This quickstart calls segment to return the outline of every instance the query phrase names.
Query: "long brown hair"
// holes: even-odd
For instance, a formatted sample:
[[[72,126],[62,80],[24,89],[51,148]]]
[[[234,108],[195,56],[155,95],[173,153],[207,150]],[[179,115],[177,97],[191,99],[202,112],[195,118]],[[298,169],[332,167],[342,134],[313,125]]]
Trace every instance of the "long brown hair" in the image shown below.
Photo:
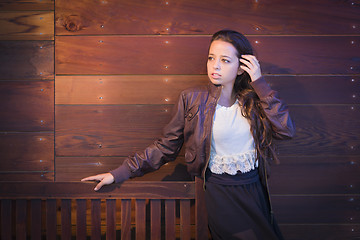
[[[237,76],[234,85],[234,91],[241,104],[242,115],[246,118],[250,120],[250,127],[254,140],[258,159],[261,157],[267,161],[278,163],[279,162],[275,151],[275,147],[273,141],[273,129],[262,107],[258,96],[251,85],[250,86],[251,79],[248,73],[245,70],[242,74]],[[241,33],[231,30],[222,30],[215,33],[212,37],[210,44],[216,40],[221,40],[232,44],[237,51],[237,57],[240,59],[241,55],[248,54],[254,55],[252,46],[246,37]]]

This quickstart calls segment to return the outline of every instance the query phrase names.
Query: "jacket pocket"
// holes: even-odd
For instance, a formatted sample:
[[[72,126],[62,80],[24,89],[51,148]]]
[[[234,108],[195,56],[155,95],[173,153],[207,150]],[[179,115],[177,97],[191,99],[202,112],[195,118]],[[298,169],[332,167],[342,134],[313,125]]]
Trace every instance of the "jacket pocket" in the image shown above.
[[[194,152],[190,151],[186,150],[188,151],[185,151],[185,162],[187,163],[191,163],[195,160],[196,154]]]
[[[186,112],[185,117],[188,121],[191,121],[197,114],[199,110],[199,106],[195,105],[193,106]]]

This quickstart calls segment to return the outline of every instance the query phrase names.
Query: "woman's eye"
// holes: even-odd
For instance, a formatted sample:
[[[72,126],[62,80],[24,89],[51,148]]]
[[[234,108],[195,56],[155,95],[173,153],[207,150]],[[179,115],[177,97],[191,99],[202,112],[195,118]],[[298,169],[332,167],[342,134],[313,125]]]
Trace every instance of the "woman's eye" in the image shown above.
[[[214,58],[210,56],[209,55],[208,60],[213,60]]]
[[[226,59],[222,59],[223,62],[227,63],[231,62],[230,61]]]

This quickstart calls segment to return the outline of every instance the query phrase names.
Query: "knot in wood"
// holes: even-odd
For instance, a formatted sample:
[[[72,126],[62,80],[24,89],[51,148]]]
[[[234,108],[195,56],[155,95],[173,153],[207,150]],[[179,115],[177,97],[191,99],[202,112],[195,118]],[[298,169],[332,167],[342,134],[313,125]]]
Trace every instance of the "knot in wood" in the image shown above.
[[[64,24],[64,26],[67,31],[75,32],[81,30],[83,27],[80,20],[77,17],[73,16],[69,16],[65,19]]]

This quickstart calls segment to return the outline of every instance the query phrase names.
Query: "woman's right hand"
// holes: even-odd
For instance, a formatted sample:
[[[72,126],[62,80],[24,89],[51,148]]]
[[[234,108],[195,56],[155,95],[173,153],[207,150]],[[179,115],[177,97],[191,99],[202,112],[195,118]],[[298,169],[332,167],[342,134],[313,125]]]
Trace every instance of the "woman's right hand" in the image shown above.
[[[114,182],[114,178],[112,174],[110,173],[103,173],[105,174],[100,174],[92,176],[91,176],[81,179],[81,181],[100,181],[93,190],[97,191],[102,188],[101,187],[105,185],[109,185],[113,183]]]

